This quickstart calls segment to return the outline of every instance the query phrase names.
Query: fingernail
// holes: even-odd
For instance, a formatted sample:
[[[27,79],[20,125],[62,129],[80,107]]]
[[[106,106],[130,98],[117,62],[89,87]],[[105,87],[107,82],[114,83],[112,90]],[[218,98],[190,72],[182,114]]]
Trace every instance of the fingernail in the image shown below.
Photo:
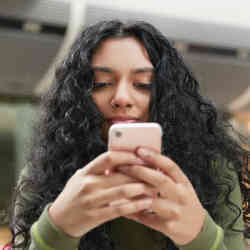
[[[137,152],[139,156],[143,157],[147,157],[151,155],[153,153],[147,149],[143,148],[139,148]]]
[[[138,157],[135,159],[135,164],[140,165],[146,165],[146,162],[141,159]]]
[[[143,204],[147,205],[151,205],[153,201],[153,199],[147,199],[143,201]]]

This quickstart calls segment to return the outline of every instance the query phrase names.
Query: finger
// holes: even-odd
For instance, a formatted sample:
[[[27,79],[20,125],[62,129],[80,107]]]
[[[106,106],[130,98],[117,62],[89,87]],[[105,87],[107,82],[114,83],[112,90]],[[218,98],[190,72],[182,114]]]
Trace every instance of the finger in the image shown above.
[[[88,212],[89,215],[103,221],[104,222],[110,220],[112,220],[119,217],[124,216],[142,211],[148,209],[150,209],[152,205],[152,199],[148,199],[132,201],[115,206],[106,206],[103,208],[94,209]]]
[[[150,193],[151,192],[154,194],[153,198],[152,207],[151,211],[146,211],[144,212],[148,212],[151,214],[157,214],[161,216],[161,218],[165,218],[169,220],[169,219],[173,219],[179,216],[180,214],[180,209],[183,203],[179,202],[179,199],[174,199],[172,200],[164,198],[156,198],[155,193],[156,195],[156,190],[154,189],[150,189]],[[130,200],[137,199],[141,199],[146,198],[148,197],[143,194],[139,196],[136,196],[136,198],[132,197],[131,196]]]
[[[153,186],[154,187],[155,197],[161,196],[159,197],[164,198],[166,198],[180,204],[182,204],[186,203],[187,199],[187,191],[190,190],[191,185],[189,186],[185,185],[181,183],[176,183],[170,178],[166,175],[159,171],[145,167],[141,166],[137,166],[133,165],[135,166],[122,167],[118,168],[120,172],[121,172],[139,181]],[[160,193],[160,195],[157,194]]]
[[[156,169],[160,169],[176,182],[179,183],[189,183],[189,180],[176,163],[169,158],[158,153],[148,148],[144,147],[141,147],[136,150],[136,153],[142,160],[150,165],[154,166]]]
[[[181,200],[181,197],[179,197],[178,189],[176,187],[176,183],[170,178],[159,171],[145,167],[141,166],[137,166],[133,165],[135,166],[122,167],[118,168],[120,172],[130,176],[131,177],[148,184],[152,185],[155,189],[155,194],[156,196],[159,191],[161,196],[161,197],[170,198],[168,199],[177,200]]]
[[[142,160],[133,153],[132,152],[118,151],[109,151],[100,155],[92,161],[86,166],[82,169],[84,175],[89,174],[103,174],[106,170],[113,171],[117,166],[122,165],[127,165],[136,164],[141,165],[146,163],[142,161]]]
[[[118,206],[124,204],[125,204],[131,201],[131,200],[123,198],[123,199],[113,201],[108,204],[110,206]]]
[[[85,187],[85,191],[86,189],[90,191],[92,190],[96,190],[101,189],[101,190],[117,186],[120,186],[124,184],[135,183],[139,182],[138,181],[136,178],[126,175],[125,174],[116,172],[112,174],[114,175],[104,176],[106,175],[92,175],[90,174],[83,177],[79,177],[82,179],[79,181],[83,182],[83,186]]]
[[[124,167],[124,166],[117,168],[119,172],[120,172],[129,176],[145,182],[155,187],[160,187],[166,183],[168,182],[174,184],[175,184],[170,178],[159,171],[149,168],[137,165],[131,165],[133,166],[128,166]]]
[[[154,193],[153,189],[142,183],[134,183],[132,184],[125,184],[125,185],[104,190],[97,191],[95,194],[85,195],[83,198],[84,207],[89,209],[93,208],[97,208],[104,205],[112,202],[113,201],[119,200],[123,198],[129,199],[139,195],[145,194],[152,197],[153,199]]]
[[[112,206],[116,206],[118,205],[127,203],[131,201],[141,200],[152,197],[152,195],[140,194],[142,195],[135,196],[137,197],[132,197],[129,199],[124,198],[110,202],[109,205]]]
[[[169,221],[172,220],[179,218],[181,215],[181,211],[180,206],[176,203],[170,200],[158,198],[153,201],[152,207],[152,211],[162,218]]]

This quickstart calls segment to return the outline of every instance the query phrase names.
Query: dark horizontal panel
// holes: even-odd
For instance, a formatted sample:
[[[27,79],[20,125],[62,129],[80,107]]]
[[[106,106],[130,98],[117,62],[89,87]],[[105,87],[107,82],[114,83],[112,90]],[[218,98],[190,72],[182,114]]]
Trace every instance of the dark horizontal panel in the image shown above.
[[[22,29],[23,25],[23,21],[16,19],[14,19],[3,17],[0,16],[0,28],[4,28],[15,29],[19,30]]]
[[[211,55],[224,56],[237,57],[237,50],[232,48],[228,48],[218,47],[211,46],[198,44],[188,44],[188,52],[192,53],[207,54]]]
[[[0,104],[3,103],[26,103],[39,104],[41,100],[40,97],[33,95],[21,95],[8,93],[10,94],[4,93],[0,93]]]
[[[23,27],[27,22],[32,22],[32,20],[24,20],[16,18],[9,17],[9,18],[1,16],[0,17],[0,28],[2,28],[14,30],[22,30],[25,32],[25,30],[23,30]],[[54,34],[62,36],[64,35],[66,31],[66,27],[64,26],[57,25],[46,23],[39,23],[40,27],[40,29],[39,33],[44,34]],[[36,23],[35,20],[34,23]]]
[[[44,24],[43,23],[42,28],[41,32],[43,33],[50,34],[64,35],[66,31],[66,27],[60,26],[54,26]]]

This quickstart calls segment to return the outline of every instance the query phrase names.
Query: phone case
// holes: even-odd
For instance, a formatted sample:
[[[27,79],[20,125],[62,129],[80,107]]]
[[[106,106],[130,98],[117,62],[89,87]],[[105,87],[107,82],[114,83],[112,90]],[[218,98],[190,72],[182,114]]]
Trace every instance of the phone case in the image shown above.
[[[151,148],[158,152],[161,152],[162,138],[162,130],[161,126],[157,123],[119,123],[111,126],[109,130],[109,135],[108,146],[109,150],[118,150],[135,151],[137,147],[142,146],[150,147]]]

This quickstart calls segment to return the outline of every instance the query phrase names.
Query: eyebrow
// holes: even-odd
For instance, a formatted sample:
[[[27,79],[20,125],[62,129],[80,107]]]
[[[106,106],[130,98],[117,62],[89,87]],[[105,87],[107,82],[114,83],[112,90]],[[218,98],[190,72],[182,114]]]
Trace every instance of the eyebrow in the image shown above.
[[[105,67],[94,66],[93,68],[92,66],[92,70],[95,72],[102,72],[109,73],[113,73],[113,70],[111,68]]]
[[[144,73],[149,73],[147,72],[152,73],[154,73],[154,68],[148,67],[143,67],[145,68],[140,68],[133,70],[133,73],[137,74]]]
[[[96,66],[92,67],[92,70],[95,72],[99,72],[110,73],[110,74],[114,73],[114,70],[113,69],[108,67],[103,67]],[[146,73],[154,73],[154,68],[150,67],[144,67],[142,68],[135,69],[131,72],[135,74]]]

